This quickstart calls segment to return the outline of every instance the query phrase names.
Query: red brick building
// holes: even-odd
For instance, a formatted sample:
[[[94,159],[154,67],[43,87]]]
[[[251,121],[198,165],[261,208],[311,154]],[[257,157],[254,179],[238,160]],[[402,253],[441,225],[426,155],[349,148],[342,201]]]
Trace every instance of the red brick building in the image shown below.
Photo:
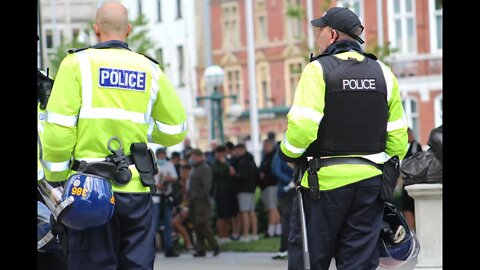
[[[383,61],[390,65],[398,78],[408,121],[421,144],[426,144],[430,130],[442,123],[442,0],[357,0],[329,1],[313,0],[313,18],[319,17],[331,6],[346,6],[358,13],[365,27],[363,35],[365,50],[381,57],[380,48],[388,48],[392,51]],[[254,0],[253,4],[254,14],[257,101],[259,112],[259,128],[261,139],[265,138],[268,131],[274,131],[279,141],[286,128],[286,115],[292,102],[297,82],[310,54],[307,44],[307,30],[310,25],[307,19],[306,0]],[[222,67],[226,74],[221,92],[226,95],[236,94],[244,112],[239,118],[233,120],[225,116],[224,126],[225,140],[239,141],[250,135],[247,57],[247,50],[245,0],[229,1],[211,0],[210,4],[212,39],[213,63]],[[199,144],[206,146],[209,130],[206,117],[199,117]],[[206,96],[203,78],[203,68],[198,69],[199,84],[198,96]],[[224,111],[228,111],[232,100],[224,99],[223,104]]]

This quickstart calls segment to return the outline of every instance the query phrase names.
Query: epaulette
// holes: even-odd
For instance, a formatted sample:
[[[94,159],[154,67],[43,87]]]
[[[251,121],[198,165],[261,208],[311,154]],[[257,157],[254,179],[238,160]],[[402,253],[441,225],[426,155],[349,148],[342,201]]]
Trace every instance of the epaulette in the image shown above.
[[[70,54],[85,50],[90,48],[92,46],[87,46],[89,47],[79,48],[75,48],[68,50],[69,55]]]
[[[158,62],[153,58],[145,54],[141,54],[153,62],[159,65],[160,65],[159,62]]]
[[[366,52],[362,53],[367,57],[374,60],[378,60],[378,59],[374,54],[370,53],[364,53]]]

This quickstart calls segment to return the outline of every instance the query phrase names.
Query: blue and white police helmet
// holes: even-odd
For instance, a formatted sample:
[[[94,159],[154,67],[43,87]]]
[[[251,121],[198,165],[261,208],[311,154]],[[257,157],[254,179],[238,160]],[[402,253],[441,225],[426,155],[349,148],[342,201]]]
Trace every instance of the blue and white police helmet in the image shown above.
[[[77,230],[82,230],[103,225],[109,221],[113,214],[115,202],[111,184],[108,179],[97,175],[82,173],[76,173],[69,177],[65,185],[62,197],[63,201],[71,201],[67,207],[58,215],[57,220],[69,228]]]
[[[379,246],[379,265],[384,268],[390,268],[399,266],[404,264],[415,258],[418,254],[420,250],[420,245],[414,231],[410,229],[403,215],[392,203],[385,202],[383,220]]]

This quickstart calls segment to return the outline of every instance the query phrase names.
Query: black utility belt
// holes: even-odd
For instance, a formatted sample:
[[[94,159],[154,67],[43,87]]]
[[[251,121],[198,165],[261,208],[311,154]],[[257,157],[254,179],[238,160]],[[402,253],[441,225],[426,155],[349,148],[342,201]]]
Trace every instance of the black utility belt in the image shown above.
[[[85,167],[88,164],[98,162],[109,162],[113,164],[114,164],[113,162],[107,159],[103,159],[105,160],[92,162],[87,162],[84,160],[74,160],[72,164],[71,169],[77,171],[82,171]],[[127,155],[129,156],[125,156],[125,160],[128,167],[129,166],[135,164],[132,155]]]
[[[109,140],[108,147],[112,154],[108,156],[102,161],[88,162],[84,160],[74,160],[70,169],[85,173],[89,173],[109,179],[115,184],[120,186],[124,186],[128,184],[132,178],[132,174],[129,168],[130,165],[134,165],[139,173],[143,186],[150,187],[154,191],[155,180],[154,175],[159,172],[155,161],[155,157],[152,150],[147,147],[146,143],[132,143],[130,147],[131,155],[124,155],[122,145],[116,137],[113,137]],[[120,143],[120,147],[117,149],[111,149],[110,144],[111,140],[116,140]]]
[[[310,194],[313,199],[319,199],[320,195],[317,171],[321,168],[334,165],[347,164],[353,164],[370,165],[375,167],[380,170],[384,169],[383,168],[383,164],[378,164],[371,161],[362,157],[334,157],[330,158],[312,158],[308,160],[306,165],[305,171],[307,172],[308,188]]]

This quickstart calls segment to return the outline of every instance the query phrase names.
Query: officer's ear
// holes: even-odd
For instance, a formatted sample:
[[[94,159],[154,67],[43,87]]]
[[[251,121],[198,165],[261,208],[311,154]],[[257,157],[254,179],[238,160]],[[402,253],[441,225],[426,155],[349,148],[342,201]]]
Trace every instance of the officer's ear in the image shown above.
[[[336,30],[332,29],[330,29],[331,31],[331,40],[332,38],[335,42],[339,37],[339,34]]]
[[[93,24],[93,29],[96,36],[99,37],[100,35],[100,28],[97,24]]]
[[[127,25],[127,30],[126,37],[128,37],[130,35],[132,27],[130,23]]]

